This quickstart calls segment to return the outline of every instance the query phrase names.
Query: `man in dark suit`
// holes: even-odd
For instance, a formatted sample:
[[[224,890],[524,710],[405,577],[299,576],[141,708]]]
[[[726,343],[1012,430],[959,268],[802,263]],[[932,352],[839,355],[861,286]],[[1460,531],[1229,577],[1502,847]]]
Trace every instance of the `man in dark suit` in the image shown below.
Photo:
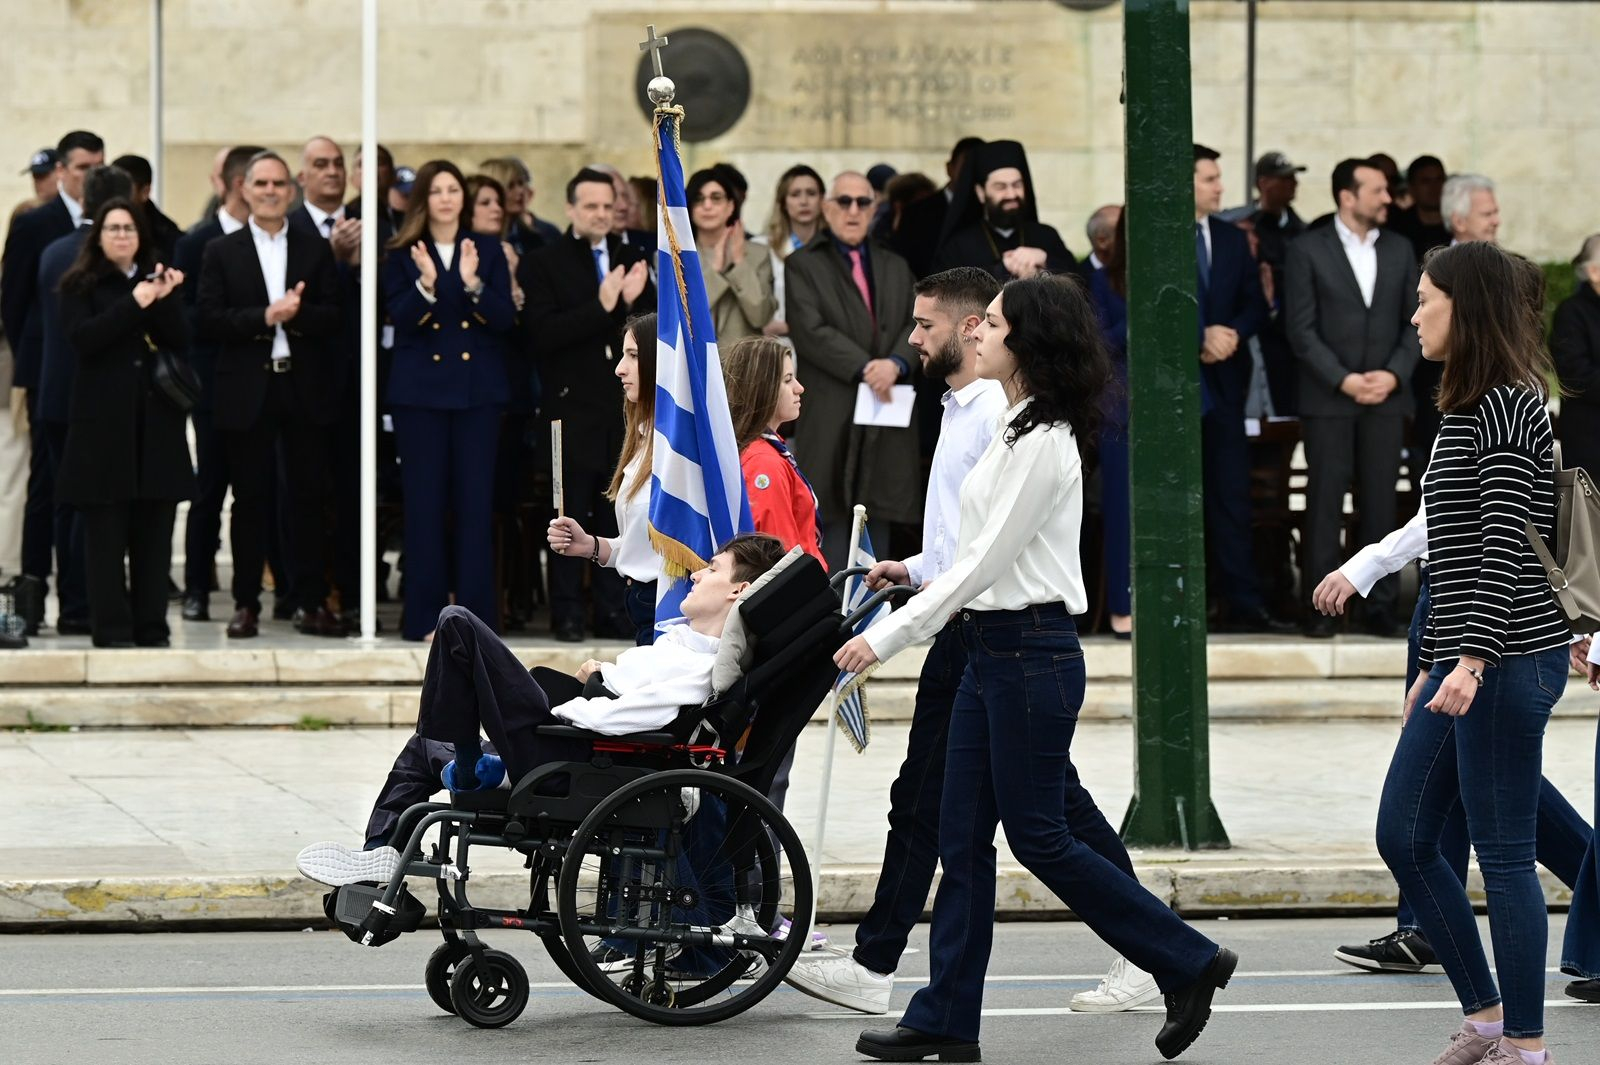
[[[907,262],[918,280],[934,272],[933,259],[938,247],[946,216],[955,195],[955,185],[969,154],[984,142],[980,137],[963,137],[955,144],[945,165],[947,183],[937,195],[927,196],[906,206],[890,247]]]
[[[345,364],[337,345],[341,327],[337,269],[326,242],[287,224],[290,189],[290,169],[280,156],[264,151],[247,164],[244,192],[252,214],[246,228],[213,241],[204,251],[197,310],[201,336],[218,344],[213,419],[223,438],[235,499],[231,521],[236,611],[226,630],[231,639],[257,636],[270,490],[280,445],[288,480],[292,541],[297,545],[320,545],[327,483],[326,427],[336,418]],[[327,607],[323,552],[303,549],[293,552],[294,596],[303,615],[302,633],[341,636],[343,628]]]
[[[605,496],[622,443],[624,393],[614,373],[621,350],[621,328],[631,313],[653,309],[656,296],[648,274],[649,249],[623,243],[612,229],[616,192],[608,174],[585,167],[566,185],[567,213],[572,225],[566,238],[523,257],[519,273],[526,300],[523,316],[543,384],[539,441],[549,441],[549,421],[563,421],[563,482],[566,513],[596,535],[616,535],[614,508]],[[591,577],[594,627],[600,634],[630,637],[634,631],[625,614],[625,590],[614,568],[590,567],[586,560],[552,556],[548,565],[553,627],[557,639],[577,643],[584,635],[583,580],[587,569]]]
[[[94,218],[104,203],[115,198],[130,198],[134,187],[131,177],[118,166],[101,166],[90,170],[84,182],[83,221],[75,231],[52,242],[41,255],[38,276],[39,307],[37,316],[41,331],[41,355],[36,418],[41,422],[47,446],[50,482],[54,484],[64,456],[78,356],[68,341],[60,307],[59,283],[77,257]],[[85,634],[91,630],[85,563],[85,546],[82,516],[75,507],[56,500],[53,511],[53,534],[58,580],[59,613],[56,630],[62,635]]]
[[[1390,200],[1383,172],[1366,160],[1346,159],[1334,167],[1332,187],[1338,210],[1333,226],[1307,232],[1288,246],[1285,301],[1290,342],[1300,363],[1300,415],[1308,469],[1305,566],[1307,599],[1320,576],[1339,568],[1344,493],[1355,482],[1360,543],[1375,543],[1396,526],[1396,485],[1409,398],[1406,385],[1420,356],[1416,329],[1409,323],[1415,311],[1418,268],[1409,241],[1383,229]],[[1377,585],[1366,600],[1365,625],[1375,635],[1404,635],[1405,629],[1394,616],[1396,593],[1392,578]],[[1335,633],[1332,620],[1315,613],[1306,635],[1327,638]]]
[[[127,154],[116,158],[111,165],[125,172],[133,182],[132,201],[139,207],[148,230],[156,246],[156,261],[167,265],[172,262],[176,243],[183,231],[177,223],[163,213],[151,197],[153,182],[153,170],[149,161],[142,156]]]
[[[917,356],[909,344],[914,281],[909,265],[886,246],[869,240],[873,195],[869,181],[859,172],[845,172],[834,178],[822,208],[829,228],[785,261],[788,321],[805,377],[807,395],[794,440],[794,455],[817,495],[822,523],[823,551],[831,569],[845,565],[854,504],[863,504],[878,529],[897,523],[906,531],[919,528],[922,515],[918,428],[854,425],[857,394],[862,383],[885,401],[897,383],[910,383]],[[897,547],[880,539],[878,549],[898,558]]]
[[[218,210],[179,239],[174,254],[174,264],[190,280],[179,288],[189,320],[191,337],[190,361],[202,381],[202,395],[191,413],[196,449],[196,495],[189,507],[186,522],[183,618],[193,621],[210,620],[209,602],[215,558],[220,543],[221,513],[230,480],[223,445],[213,419],[218,344],[199,338],[197,300],[205,249],[217,239],[245,228],[251,211],[244,197],[244,177],[250,159],[266,149],[246,144],[228,149],[223,158],[221,176],[225,193]],[[288,575],[274,564],[274,572],[286,581]]]
[[[1198,143],[1194,147],[1195,234],[1198,277],[1203,444],[1202,461],[1208,545],[1220,579],[1211,585],[1220,603],[1219,630],[1224,631],[1262,632],[1287,630],[1290,626],[1273,618],[1266,608],[1254,559],[1250,488],[1250,450],[1244,422],[1253,369],[1247,341],[1259,332],[1268,315],[1258,269],[1244,232],[1215,216],[1221,206],[1222,186],[1218,152]]]
[[[51,571],[54,489],[48,460],[49,450],[37,412],[39,376],[42,353],[42,323],[39,317],[38,268],[44,249],[55,240],[73,232],[82,217],[83,184],[89,170],[104,163],[104,142],[93,133],[79,130],[66,134],[57,145],[58,193],[54,199],[17,217],[7,234],[0,273],[0,318],[14,357],[13,388],[23,388],[30,419],[30,469],[23,527],[22,572],[46,582]]]

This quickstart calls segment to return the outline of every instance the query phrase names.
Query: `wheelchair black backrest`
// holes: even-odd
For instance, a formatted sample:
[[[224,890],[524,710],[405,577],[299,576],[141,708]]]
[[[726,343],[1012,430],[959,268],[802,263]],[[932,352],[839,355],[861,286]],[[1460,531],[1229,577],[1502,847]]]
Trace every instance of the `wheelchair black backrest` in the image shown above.
[[[754,649],[753,663],[730,689],[700,710],[697,715],[717,731],[721,747],[732,748],[750,730],[737,764],[730,756],[727,772],[765,794],[780,762],[831,687],[838,672],[831,659],[842,644],[840,602],[819,562],[808,555],[799,559],[740,604],[740,612]]]

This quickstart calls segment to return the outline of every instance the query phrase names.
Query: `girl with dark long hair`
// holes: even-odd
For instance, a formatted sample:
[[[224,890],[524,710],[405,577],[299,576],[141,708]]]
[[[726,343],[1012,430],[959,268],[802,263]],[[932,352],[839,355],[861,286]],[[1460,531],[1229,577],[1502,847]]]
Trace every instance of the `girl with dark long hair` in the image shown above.
[[[880,1060],[916,1060],[936,1052],[943,1061],[979,1061],[978,1029],[992,936],[995,895],[994,830],[1003,823],[1013,855],[1123,957],[1155,977],[1167,1000],[1167,1019],[1155,1041],[1162,1055],[1173,1058],[1192,1043],[1208,1020],[1214,991],[1228,982],[1238,958],[1194,930],[1138,882],[1124,845],[1081,784],[1071,760],[1071,742],[1085,690],[1084,660],[1072,619],[1088,608],[1078,551],[1084,488],[1079,441],[1093,435],[1111,368],[1096,313],[1075,281],[1053,275],[1008,282],[975,331],[978,376],[1002,382],[1009,404],[1001,429],[963,483],[958,559],[899,611],[842,647],[835,663],[856,673],[933,634],[958,612],[970,657],[950,719],[939,845],[943,874],[932,915],[930,984],[913,998],[897,1029],[864,1031],[855,1049]]]
[[[1543,343],[1541,287],[1537,269],[1488,242],[1466,242],[1435,251],[1425,258],[1414,319],[1424,359],[1444,365],[1436,403],[1443,416],[1422,489],[1427,516],[1430,606],[1400,738],[1385,782],[1378,820],[1378,846],[1456,992],[1466,1018],[1439,1061],[1518,1065],[1545,1060],[1543,1015],[1548,918],[1535,864],[1544,729],[1567,680],[1569,634],[1528,538],[1528,527],[1553,544],[1556,512],[1553,435],[1545,404],[1550,367]],[[1496,966],[1491,974],[1468,895],[1439,850],[1442,826],[1456,801],[1462,803],[1484,882]]]
[[[559,517],[551,521],[547,537],[552,552],[569,557],[584,557],[604,567],[616,569],[627,582],[626,608],[639,646],[654,641],[656,594],[661,560],[650,543],[648,514],[653,466],[654,420],[656,395],[657,317],[653,312],[633,317],[624,327],[621,355],[615,373],[624,386],[625,426],[623,446],[606,496],[615,503],[618,536],[609,538],[591,535],[572,517]]]

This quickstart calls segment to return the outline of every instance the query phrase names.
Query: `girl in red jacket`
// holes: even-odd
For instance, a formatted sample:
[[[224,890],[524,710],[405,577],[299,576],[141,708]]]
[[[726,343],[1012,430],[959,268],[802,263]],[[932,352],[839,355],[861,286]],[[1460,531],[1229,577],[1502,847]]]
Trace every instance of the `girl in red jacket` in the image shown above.
[[[798,418],[804,389],[796,376],[793,353],[772,337],[755,337],[742,340],[723,356],[723,371],[755,530],[779,538],[787,550],[798,544],[826,567],[821,550],[816,497],[778,428]]]

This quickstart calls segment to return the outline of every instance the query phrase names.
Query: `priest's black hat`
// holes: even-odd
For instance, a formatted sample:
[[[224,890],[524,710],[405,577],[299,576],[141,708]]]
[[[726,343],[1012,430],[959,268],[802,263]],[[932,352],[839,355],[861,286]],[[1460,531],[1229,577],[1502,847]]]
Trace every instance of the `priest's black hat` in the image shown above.
[[[970,150],[957,177],[952,184],[951,209],[946,212],[940,238],[941,245],[955,233],[983,217],[983,209],[976,192],[994,171],[1013,167],[1021,172],[1026,192],[1022,213],[1023,223],[1038,222],[1035,189],[1024,146],[1016,140],[983,141]]]

